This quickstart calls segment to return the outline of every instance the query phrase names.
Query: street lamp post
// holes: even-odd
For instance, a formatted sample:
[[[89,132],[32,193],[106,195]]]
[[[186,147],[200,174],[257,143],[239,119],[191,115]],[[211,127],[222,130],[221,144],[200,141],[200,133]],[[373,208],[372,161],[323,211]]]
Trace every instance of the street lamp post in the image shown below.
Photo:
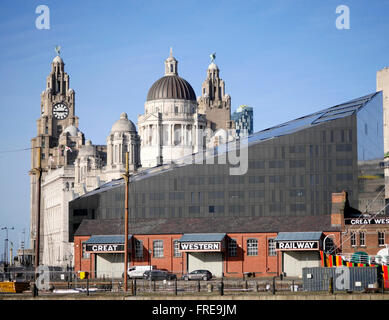
[[[335,235],[333,234],[329,234],[327,235],[326,235],[323,241],[323,245],[324,249],[323,247],[324,250],[322,251],[327,252],[326,247],[326,243],[325,242],[330,236],[335,237]]]
[[[125,233],[124,238],[125,236],[124,243],[124,291],[127,292],[128,288],[127,274],[128,264],[128,217],[129,213],[128,212],[129,182],[130,175],[129,172],[129,152],[126,152],[125,155],[126,161],[125,174],[123,174],[123,175],[125,182]]]
[[[8,235],[8,230],[14,230],[14,227],[8,228],[10,227],[5,227],[1,228],[1,230],[5,230],[6,232],[6,236],[4,248],[4,260],[6,261],[4,261],[7,266],[8,262],[8,240],[9,242]]]

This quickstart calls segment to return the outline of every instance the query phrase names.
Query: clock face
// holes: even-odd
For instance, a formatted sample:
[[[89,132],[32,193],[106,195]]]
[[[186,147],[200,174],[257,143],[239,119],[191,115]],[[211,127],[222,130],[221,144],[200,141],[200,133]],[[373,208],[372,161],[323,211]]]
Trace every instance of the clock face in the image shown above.
[[[62,103],[57,103],[59,104],[54,105],[53,110],[53,114],[56,119],[61,120],[66,119],[69,114],[69,110],[67,106],[66,105]]]

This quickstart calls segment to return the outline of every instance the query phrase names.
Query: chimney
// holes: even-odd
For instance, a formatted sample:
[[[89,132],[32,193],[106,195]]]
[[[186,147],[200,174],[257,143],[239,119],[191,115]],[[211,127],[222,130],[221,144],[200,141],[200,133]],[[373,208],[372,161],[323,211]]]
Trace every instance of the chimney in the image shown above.
[[[345,191],[340,192],[342,193],[332,193],[332,197],[331,218],[331,226],[334,227],[339,227],[343,228],[344,226],[344,212],[348,201],[347,196],[347,192]]]

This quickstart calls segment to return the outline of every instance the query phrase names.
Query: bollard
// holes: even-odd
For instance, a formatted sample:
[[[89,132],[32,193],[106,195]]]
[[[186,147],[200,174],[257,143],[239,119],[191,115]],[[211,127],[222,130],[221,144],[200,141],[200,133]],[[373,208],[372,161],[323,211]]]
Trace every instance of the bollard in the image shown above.
[[[87,292],[87,296],[89,296],[89,278],[88,276],[86,280]]]
[[[244,285],[244,289],[248,290],[246,289],[248,289],[248,284],[247,280],[245,280]]]
[[[200,292],[201,288],[200,284],[200,280],[198,280],[197,287],[197,292]]]
[[[276,288],[275,281],[275,277],[273,277],[272,289],[272,293],[274,296],[276,289],[275,286]]]
[[[35,283],[35,281],[32,285],[32,291],[31,289],[32,293],[33,298],[34,297],[38,296],[38,289]]]
[[[333,279],[331,276],[329,283],[329,293],[332,294],[334,293],[333,286]]]
[[[157,281],[153,280],[153,290],[155,293],[156,289],[156,282]]]
[[[174,294],[177,295],[177,278],[175,278],[174,289]]]
[[[223,296],[224,294],[224,286],[223,277],[222,279],[218,286],[219,288],[218,287],[220,295]]]
[[[255,281],[254,280],[254,284],[253,288],[254,292],[259,292],[259,286],[257,282]]]
[[[135,278],[134,280],[134,296],[138,295],[137,294],[137,282]]]

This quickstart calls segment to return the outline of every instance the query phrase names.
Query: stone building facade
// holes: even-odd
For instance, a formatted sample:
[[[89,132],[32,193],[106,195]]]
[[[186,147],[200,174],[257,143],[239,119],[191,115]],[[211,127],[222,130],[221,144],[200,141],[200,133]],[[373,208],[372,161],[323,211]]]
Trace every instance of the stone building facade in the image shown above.
[[[206,123],[205,116],[199,113],[194,90],[186,80],[178,76],[178,61],[173,57],[171,52],[169,57],[165,61],[165,75],[154,83],[149,90],[145,104],[145,114],[138,116],[138,122],[139,134],[141,138],[141,156],[142,167],[152,167],[166,163],[176,162],[178,159],[197,152],[203,140],[198,140],[198,132],[205,129]]]
[[[128,118],[126,113],[122,113],[119,120],[115,122],[107,138],[107,145],[93,145],[90,140],[85,141],[85,137],[78,127],[79,121],[75,113],[75,91],[69,88],[69,76],[65,71],[63,59],[58,55],[52,60],[52,69],[47,79],[47,89],[41,93],[41,116],[37,121],[38,135],[31,140],[31,168],[38,168],[38,149],[41,149],[41,199],[40,222],[40,264],[55,266],[72,266],[73,246],[68,240],[69,201],[98,187],[108,181],[120,178],[125,171],[125,152],[130,151],[129,168],[133,172],[140,166],[139,147],[140,141],[135,126]],[[35,248],[37,229],[36,223],[37,213],[38,177],[32,169],[30,173],[31,180],[30,229],[31,248]]]

